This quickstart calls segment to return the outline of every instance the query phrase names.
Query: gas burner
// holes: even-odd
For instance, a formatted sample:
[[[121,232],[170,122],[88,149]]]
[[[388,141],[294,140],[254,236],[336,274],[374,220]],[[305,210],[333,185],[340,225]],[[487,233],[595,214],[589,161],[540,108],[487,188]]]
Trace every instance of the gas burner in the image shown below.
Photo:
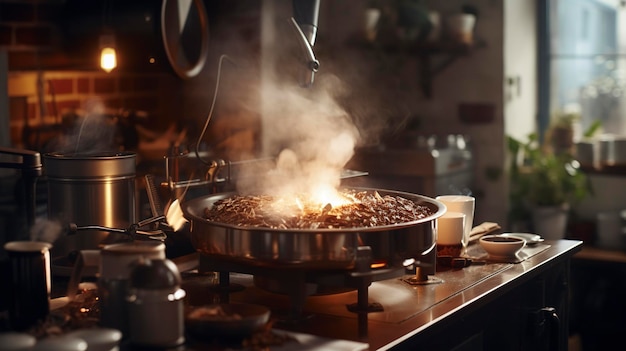
[[[357,290],[357,302],[346,305],[347,310],[358,315],[359,329],[366,332],[367,314],[373,312],[380,312],[384,310],[382,304],[369,301],[368,289],[372,282],[402,277],[408,274],[414,274],[411,278],[401,279],[407,283],[413,285],[420,280],[425,284],[443,281],[433,277],[416,275],[415,271],[421,272],[420,268],[412,271],[404,267],[371,268],[372,257],[370,248],[366,246],[359,246],[354,268],[342,271],[309,271],[304,269],[291,267],[268,267],[238,262],[208,255],[200,255],[199,261],[200,265],[199,270],[219,272],[219,284],[212,290],[220,293],[220,301],[227,303],[230,299],[229,294],[241,290],[234,287],[230,280],[230,273],[252,274],[255,286],[266,292],[287,296],[290,302],[290,308],[289,313],[281,318],[281,322],[292,324],[301,322],[311,317],[305,314],[303,310],[306,300],[310,296],[328,295]]]
[[[412,277],[402,279],[403,281],[404,282],[410,285],[421,285],[438,284],[443,283],[443,280],[439,278],[435,277],[427,277],[425,280],[421,278],[417,275],[413,276],[410,276]]]
[[[415,262],[410,266],[410,270],[414,271],[416,273],[412,276],[408,277],[402,279],[402,281],[412,286],[423,285],[437,284],[444,283],[442,279],[432,276],[428,275],[429,269],[433,269],[432,264],[423,263]]]

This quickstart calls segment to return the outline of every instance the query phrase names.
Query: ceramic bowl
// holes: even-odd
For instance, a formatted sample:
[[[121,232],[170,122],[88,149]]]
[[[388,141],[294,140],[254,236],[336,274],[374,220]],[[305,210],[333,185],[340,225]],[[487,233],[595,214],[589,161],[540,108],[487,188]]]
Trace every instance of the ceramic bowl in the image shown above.
[[[479,242],[483,249],[492,257],[515,257],[518,252],[525,246],[526,242],[525,240],[519,237],[496,235],[486,235],[480,238]]]
[[[498,234],[502,236],[514,237],[518,237],[525,240],[526,242],[526,246],[530,246],[535,245],[544,241],[544,239],[540,236],[536,234],[530,233],[522,233],[512,232],[510,233],[506,233]]]
[[[238,303],[224,303],[218,304],[199,306],[188,306],[185,313],[185,326],[188,332],[197,338],[206,339],[211,339],[217,337],[223,338],[231,340],[245,338],[249,336],[255,331],[260,329],[268,322],[270,315],[270,310],[264,306],[252,304]]]

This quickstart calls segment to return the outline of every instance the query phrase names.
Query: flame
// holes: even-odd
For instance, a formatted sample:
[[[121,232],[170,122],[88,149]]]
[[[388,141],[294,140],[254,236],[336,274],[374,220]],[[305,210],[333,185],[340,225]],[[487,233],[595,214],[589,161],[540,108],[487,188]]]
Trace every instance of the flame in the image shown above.
[[[296,197],[295,200],[295,202],[296,206],[301,210],[299,211],[303,211],[305,210],[305,206],[304,205],[300,199]]]
[[[335,188],[330,185],[324,184],[319,184],[311,194],[310,202],[319,204],[323,207],[329,204],[334,208],[355,203],[355,199],[350,199],[343,195]]]
[[[371,269],[376,269],[385,268],[387,266],[386,262],[375,262],[370,264]]]
[[[166,222],[176,231],[180,230],[187,222],[186,218],[185,218],[178,199],[175,199],[170,205],[165,212]]]
[[[328,213],[337,208],[354,204],[360,202],[357,199],[342,193],[338,190],[331,186],[321,186],[314,189],[318,190],[309,193],[285,194],[276,197],[270,205],[271,211],[282,217],[291,215],[295,216],[304,215],[311,213]]]

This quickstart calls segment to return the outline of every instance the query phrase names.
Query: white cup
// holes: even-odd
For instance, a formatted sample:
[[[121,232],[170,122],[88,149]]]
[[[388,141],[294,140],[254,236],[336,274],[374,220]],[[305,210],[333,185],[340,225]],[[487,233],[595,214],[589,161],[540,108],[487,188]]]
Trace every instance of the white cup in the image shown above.
[[[126,295],[129,288],[129,281],[132,265],[140,259],[165,259],[165,247],[164,243],[155,241],[134,241],[107,245],[101,250],[100,273],[98,280],[98,289],[101,293],[100,300],[100,325],[104,327],[117,329],[126,335],[129,331],[128,306],[126,300]]]
[[[100,326],[119,330],[124,334],[128,333],[128,308],[126,302],[126,294],[128,289],[130,273],[135,262],[141,259],[165,259],[165,244],[158,241],[132,241],[106,245],[100,250],[82,250],[72,272],[68,285],[67,296],[71,300],[76,296],[78,284],[86,267],[98,265],[98,288],[100,295]]]
[[[464,14],[455,14],[451,15],[446,18],[446,22],[448,34],[451,39],[460,43],[469,44],[473,43],[473,32],[476,21],[476,17],[472,14]]]
[[[439,12],[431,11],[428,15],[430,23],[431,23],[431,30],[428,35],[427,40],[433,42],[439,41],[441,33],[441,20]]]
[[[363,18],[363,29],[366,40],[372,42],[376,39],[378,23],[381,15],[381,10],[376,8],[369,8],[365,10]]]
[[[464,213],[447,211],[447,212],[437,219],[437,254],[440,256],[458,256],[462,253],[465,222],[466,217]]]
[[[462,244],[465,249],[469,243],[471,229],[473,228],[473,222],[475,206],[475,197],[464,195],[442,195],[435,198],[447,206],[447,212],[462,212],[465,216],[464,232]]]

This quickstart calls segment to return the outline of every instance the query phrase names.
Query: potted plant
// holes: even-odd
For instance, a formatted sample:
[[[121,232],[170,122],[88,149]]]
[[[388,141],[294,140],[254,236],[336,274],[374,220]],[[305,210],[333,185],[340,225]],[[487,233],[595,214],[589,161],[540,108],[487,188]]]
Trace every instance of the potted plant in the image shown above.
[[[509,152],[511,157],[510,164],[510,187],[509,198],[510,202],[509,221],[514,224],[523,221],[530,221],[536,233],[550,239],[559,239],[565,236],[568,214],[572,206],[587,196],[591,190],[590,183],[587,177],[580,169],[580,165],[570,152],[556,152],[550,147],[541,144],[536,133],[531,133],[525,142],[521,141],[509,136],[507,138]]]
[[[552,148],[552,152],[559,153],[567,153],[572,154],[575,152],[574,147],[574,124],[580,120],[580,114],[576,112],[560,112],[552,115],[550,126],[546,134],[546,143]]]

